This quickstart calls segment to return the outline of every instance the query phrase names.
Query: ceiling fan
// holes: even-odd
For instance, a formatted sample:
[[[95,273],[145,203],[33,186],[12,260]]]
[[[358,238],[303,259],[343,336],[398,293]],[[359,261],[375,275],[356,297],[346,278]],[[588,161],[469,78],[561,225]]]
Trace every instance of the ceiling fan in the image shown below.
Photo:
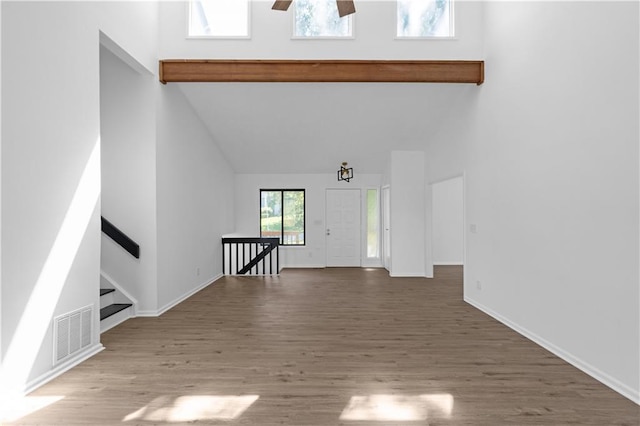
[[[355,13],[355,5],[353,0],[336,0],[339,16],[342,17]],[[294,0],[276,0],[272,7],[273,10],[277,10],[286,11]]]

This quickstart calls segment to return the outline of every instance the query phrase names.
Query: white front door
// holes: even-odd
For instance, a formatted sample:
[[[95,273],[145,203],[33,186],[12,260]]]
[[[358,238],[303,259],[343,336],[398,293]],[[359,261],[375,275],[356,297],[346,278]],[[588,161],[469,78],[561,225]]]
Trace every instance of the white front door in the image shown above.
[[[359,189],[326,189],[326,233],[327,267],[343,266],[348,267],[361,267],[361,231],[360,227],[361,219],[360,213],[361,201],[361,193]]]

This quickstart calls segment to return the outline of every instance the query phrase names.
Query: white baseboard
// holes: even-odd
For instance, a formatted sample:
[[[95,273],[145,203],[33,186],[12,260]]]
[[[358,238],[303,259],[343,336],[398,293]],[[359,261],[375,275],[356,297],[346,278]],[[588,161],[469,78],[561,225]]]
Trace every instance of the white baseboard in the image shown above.
[[[424,278],[426,277],[426,273],[427,272],[424,271],[420,272],[413,272],[403,273],[399,274],[390,272],[390,277],[398,278],[407,277],[405,278],[418,277]]]
[[[138,311],[136,316],[141,317],[157,317],[163,314],[172,308],[213,283],[223,277],[223,274],[219,274],[200,284],[196,287],[190,291],[180,296],[157,310],[153,311]]]
[[[24,394],[25,395],[31,392],[64,373],[100,352],[105,349],[103,345],[98,343],[86,349],[72,358],[40,376],[35,379],[30,381],[25,385]]]
[[[322,264],[297,264],[295,265],[285,265],[281,266],[280,270],[287,269],[322,269],[326,268],[326,265]]]
[[[170,302],[162,307],[158,310],[158,317],[164,313],[193,295],[198,292],[212,284],[223,276],[222,274],[218,274],[217,276],[213,277],[197,286],[192,290]]]
[[[136,314],[136,317],[155,317],[159,316],[159,315],[157,310],[138,310]]]
[[[463,262],[459,261],[434,261],[433,264],[435,266],[463,266]]]
[[[640,390],[636,390],[605,373],[593,366],[536,334],[504,317],[491,309],[472,299],[465,296],[464,301],[497,320],[535,343],[539,345],[570,364],[637,404],[640,405]]]

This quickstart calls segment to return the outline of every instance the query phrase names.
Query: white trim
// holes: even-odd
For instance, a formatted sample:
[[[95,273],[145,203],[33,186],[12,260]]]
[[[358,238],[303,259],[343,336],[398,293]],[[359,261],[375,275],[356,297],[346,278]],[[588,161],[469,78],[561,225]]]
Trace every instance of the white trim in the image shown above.
[[[640,390],[636,390],[614,378],[606,373],[543,338],[494,311],[469,297],[465,296],[464,301],[497,320],[503,324],[544,348],[573,366],[579,369],[602,383],[623,396],[640,405]]]
[[[299,41],[299,40],[306,41],[329,40],[339,40],[337,41],[346,40],[354,40],[357,38],[356,37],[352,35],[350,36],[292,36],[290,40]]]
[[[146,311],[139,311],[137,314],[138,317],[156,317],[160,316],[166,312],[180,303],[184,301],[196,293],[207,287],[223,277],[221,273],[202,283],[190,291],[175,299],[157,310],[153,311],[152,310]]]
[[[105,271],[101,269],[100,272],[101,276],[105,278],[105,280],[109,282],[116,290],[124,295],[133,305],[133,317],[137,316],[137,311],[138,301],[120,285],[109,275]]]
[[[458,41],[459,39],[458,37],[450,36],[437,37],[433,36],[428,37],[424,36],[417,36],[411,37],[407,36],[403,37],[397,36],[393,40],[400,41]]]
[[[433,261],[433,265],[436,266],[462,266],[465,264],[461,261]]]
[[[391,247],[391,229],[387,239],[385,236],[386,232],[385,223],[388,222],[390,230],[391,216],[391,210],[390,206],[391,202],[391,187],[389,183],[381,187],[380,192],[381,208],[380,212],[381,218],[381,248],[380,252],[381,256],[381,262],[383,266],[387,271],[391,272],[392,266],[392,260],[390,251]],[[385,193],[387,196],[387,204],[385,204]],[[387,206],[389,211],[387,213]],[[389,264],[386,263],[388,259]]]
[[[298,264],[294,265],[287,265],[281,266],[280,271],[284,269],[322,269],[326,268],[326,264]],[[264,275],[261,276],[271,276],[268,274]],[[237,276],[247,276],[245,275],[234,275]]]
[[[223,276],[222,274],[218,274],[212,278],[202,283],[190,291],[181,296],[166,304],[158,310],[158,316],[163,314],[180,303],[184,301],[196,293],[207,287],[212,284]]]
[[[87,350],[82,351],[67,361],[60,364],[55,368],[28,382],[25,386],[23,395],[25,395],[40,387],[88,359],[105,349],[105,347],[100,343],[98,343],[85,349]]]
[[[210,36],[206,35],[208,36],[188,36],[187,35],[186,40],[221,40],[219,41],[226,40],[251,40],[251,36]]]
[[[143,317],[155,317],[159,316],[158,311],[150,310],[141,310],[136,313],[136,317],[138,318]]]
[[[406,273],[396,274],[390,272],[390,277],[397,278],[405,278],[416,277],[425,278],[426,276],[424,271],[420,272],[410,272]]]

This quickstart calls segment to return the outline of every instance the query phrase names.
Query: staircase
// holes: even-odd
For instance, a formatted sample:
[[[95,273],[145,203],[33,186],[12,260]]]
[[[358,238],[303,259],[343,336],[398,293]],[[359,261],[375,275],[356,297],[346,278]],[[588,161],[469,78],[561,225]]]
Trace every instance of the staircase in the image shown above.
[[[102,333],[118,325],[128,319],[135,316],[135,300],[113,281],[110,279],[101,271],[100,280],[100,332]],[[108,236],[136,259],[140,259],[140,246],[105,218],[101,216],[101,226],[102,232]]]
[[[247,274],[266,275],[278,275],[280,271],[279,262],[279,237],[222,237],[222,258],[223,274],[228,275],[243,275]]]
[[[133,308],[133,304],[123,295],[114,288],[110,287],[107,280],[101,277],[100,300],[100,332],[102,333],[116,326],[134,316]]]

